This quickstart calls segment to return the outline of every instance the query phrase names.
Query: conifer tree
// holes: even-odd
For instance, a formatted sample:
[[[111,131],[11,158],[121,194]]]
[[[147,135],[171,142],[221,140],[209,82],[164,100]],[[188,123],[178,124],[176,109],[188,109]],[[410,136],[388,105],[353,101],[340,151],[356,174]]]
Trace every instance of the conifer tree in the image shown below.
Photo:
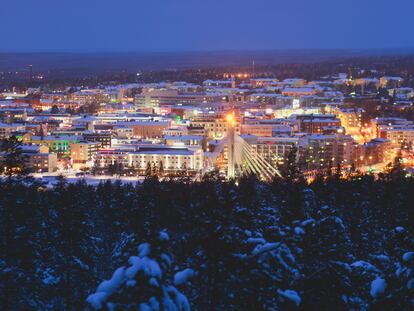
[[[174,286],[180,286],[187,282],[194,274],[193,270],[189,269],[177,272],[173,277],[170,272],[172,261],[171,255],[164,249],[170,237],[166,231],[161,231],[157,239],[151,244],[147,243],[143,243],[138,246],[138,255],[130,257],[127,264],[117,269],[113,274],[111,279],[102,282],[98,287],[95,293],[88,296],[87,301],[91,310],[125,309],[130,310],[134,309],[138,310],[170,310],[185,311],[190,310],[190,305],[188,299]]]
[[[157,174],[157,167],[155,162],[153,162],[152,165],[151,170],[151,174],[152,176],[156,176]]]
[[[0,152],[3,152],[3,158],[0,162],[0,172],[4,174],[9,177],[17,175],[18,176],[27,175],[28,171],[26,166],[27,158],[22,152],[21,148],[22,144],[15,136],[12,136],[3,140],[0,145]]]
[[[161,177],[162,175],[163,177],[164,172],[164,168],[163,161],[160,161],[158,171]]]
[[[298,148],[294,145],[293,144],[290,150],[285,157],[283,164],[278,166],[279,170],[281,174],[284,179],[290,182],[300,181],[303,177],[300,170],[297,160]]]
[[[151,164],[148,160],[145,172],[145,176],[148,177],[152,175],[152,169]]]

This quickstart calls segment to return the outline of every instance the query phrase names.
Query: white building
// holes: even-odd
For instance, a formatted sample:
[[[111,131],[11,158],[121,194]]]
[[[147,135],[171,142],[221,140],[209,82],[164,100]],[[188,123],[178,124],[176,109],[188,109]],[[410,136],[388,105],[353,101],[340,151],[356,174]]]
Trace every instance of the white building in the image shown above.
[[[201,148],[194,150],[190,150],[186,148],[176,148],[172,147],[168,148],[162,147],[155,147],[151,148],[141,148],[137,151],[128,154],[128,166],[145,170],[149,163],[158,167],[160,167],[161,163],[165,171],[200,170],[203,168],[203,156]]]

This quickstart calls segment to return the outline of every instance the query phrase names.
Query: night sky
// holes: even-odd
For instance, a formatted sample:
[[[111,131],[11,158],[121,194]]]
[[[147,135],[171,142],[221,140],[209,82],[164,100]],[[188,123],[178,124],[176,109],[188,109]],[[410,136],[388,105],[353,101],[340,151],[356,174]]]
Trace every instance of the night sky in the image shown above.
[[[346,0],[172,0],[1,0],[0,5],[0,51],[173,51],[228,50],[293,49],[312,48],[414,48],[414,0]]]

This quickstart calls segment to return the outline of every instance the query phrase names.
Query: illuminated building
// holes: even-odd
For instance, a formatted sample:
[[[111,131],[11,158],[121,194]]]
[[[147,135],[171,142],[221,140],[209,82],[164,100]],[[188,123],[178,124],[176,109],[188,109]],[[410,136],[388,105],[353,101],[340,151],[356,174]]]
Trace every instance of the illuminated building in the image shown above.
[[[347,134],[352,135],[360,135],[360,133],[362,122],[362,109],[360,108],[340,108],[335,111],[337,116],[340,120],[341,121],[341,125],[345,128]]]
[[[288,154],[295,145],[298,149],[297,160],[299,157],[299,149],[302,148],[302,144],[306,141],[300,137],[258,137],[254,140],[251,140],[250,144],[254,150],[268,162],[275,166],[278,164],[283,162]]]
[[[240,134],[246,134],[253,135],[261,137],[272,137],[273,135],[273,129],[274,125],[272,124],[241,124],[240,127]]]
[[[202,103],[197,106],[198,108],[204,112],[211,112],[209,111],[218,112],[224,112],[229,110],[230,108],[228,103],[227,102],[223,102],[219,101],[221,102],[216,102]]]
[[[233,80],[207,80],[203,82],[203,86],[206,87],[212,87],[210,86],[219,87],[226,87],[231,88],[234,86],[234,82],[236,82],[232,79]]]
[[[270,93],[255,93],[248,96],[247,97],[248,101],[252,102],[256,102],[261,104],[265,104],[274,105],[276,109],[277,108],[282,108],[292,103],[292,98],[287,96],[284,96],[280,94]]]
[[[161,106],[166,105],[196,105],[205,102],[218,102],[223,100],[222,95],[220,94],[209,94],[199,93],[181,94],[178,90],[168,89],[146,89],[142,93],[135,96],[135,104],[139,107],[152,108]]]
[[[165,145],[178,146],[176,145],[189,146],[202,146],[203,140],[204,139],[202,136],[188,135],[183,135],[169,136],[168,135],[164,136]]]
[[[25,144],[21,146],[21,150],[22,154],[25,158],[25,165],[30,172],[39,173],[49,173],[57,171],[57,154],[49,152],[49,148],[45,146],[34,144]],[[4,156],[4,152],[0,152],[0,162]]]
[[[305,85],[306,84],[306,80],[298,78],[286,78],[288,79],[284,79],[283,82],[284,85],[289,85],[295,87],[300,87]]]
[[[366,86],[371,85],[375,87],[376,88],[379,86],[380,80],[376,78],[369,78],[365,77],[367,78],[359,78],[354,80],[354,84],[356,85],[363,86],[361,85]],[[385,81],[386,80],[383,80],[383,84]]]
[[[287,87],[283,89],[282,94],[284,96],[299,97],[306,96],[310,96],[318,94],[317,89],[309,87]]]
[[[377,118],[372,121],[374,127],[376,127],[378,137],[384,138],[390,140],[392,148],[399,148],[403,142],[408,143],[414,144],[414,123],[405,119],[401,118],[395,118],[391,117],[389,118]]]
[[[189,124],[191,125],[187,127],[188,135],[206,136],[206,131],[204,127],[200,126],[196,126]]]
[[[105,90],[101,89],[84,89],[77,92],[68,95],[67,98],[68,101],[71,101],[81,105],[85,105],[94,103],[98,104],[111,101],[110,100],[110,96],[107,94],[105,94]]]
[[[333,127],[333,126],[337,127],[341,126],[341,122],[335,115],[331,114],[306,114],[302,115],[296,115],[296,119],[298,131],[313,134],[321,134],[324,132],[324,128],[329,127]]]
[[[51,109],[54,105],[60,109],[64,109],[62,110],[69,109],[77,109],[83,104],[78,102],[70,101],[58,101],[51,99],[47,99],[41,98],[40,100],[32,101],[32,105],[33,109],[38,110],[47,111]]]
[[[117,139],[129,139],[133,138],[133,129],[130,127],[119,125],[121,126],[114,126],[112,132]]]
[[[124,166],[122,167],[127,167],[128,165],[128,152],[123,150],[107,149],[103,149],[105,150],[100,150],[96,153],[94,163],[94,167],[98,169],[105,170],[111,165],[115,165],[116,164]]]
[[[3,98],[7,100],[16,99],[20,99],[26,97],[27,97],[28,93],[26,92],[21,92],[23,93],[17,92],[4,92],[0,93],[0,98]]]
[[[13,132],[20,131],[24,130],[24,126],[20,124],[8,124],[0,123],[0,139],[9,138]]]
[[[407,119],[394,117],[379,117],[381,118],[376,118],[371,120],[372,125],[376,130],[376,135],[379,137],[386,138],[385,130],[396,129],[401,129],[414,128],[414,124],[413,121],[408,121]]]
[[[305,152],[304,151],[306,161],[309,169],[328,168],[330,165],[335,166],[339,164],[343,166],[351,165],[353,163],[354,155],[354,141],[351,136],[347,135],[335,134],[337,135],[311,135],[307,136],[307,144]]]
[[[376,138],[362,145],[361,146],[362,152],[355,156],[355,161],[356,166],[367,165],[373,165],[379,163],[385,163],[390,160],[386,153],[390,151],[391,142],[389,140],[381,138]]]
[[[130,122],[120,122],[117,124],[128,127],[132,129],[134,138],[143,139],[158,138],[162,138],[164,130],[170,127],[170,121],[134,121]]]
[[[92,142],[98,142],[101,144],[101,148],[110,148],[111,146],[111,142],[112,136],[110,132],[98,132],[100,133],[94,132],[90,132],[88,133],[84,133],[83,136],[83,140],[89,141]]]
[[[414,127],[410,128],[400,129],[387,129],[383,131],[383,136],[385,133],[385,138],[389,140],[391,142],[391,146],[394,148],[400,148],[403,143],[414,145]]]
[[[76,143],[83,139],[82,138],[81,136],[43,136],[45,137],[39,136],[32,136],[31,141],[32,143],[46,146],[49,148],[49,152],[51,152],[55,153],[59,155],[69,155],[70,153],[70,144]]]
[[[40,173],[49,172],[47,173],[55,172],[57,169],[57,155],[54,153],[24,153],[24,154],[27,158],[26,166],[31,170],[31,171]]]
[[[379,82],[379,86],[383,88],[389,87],[393,88],[394,87],[399,87],[403,81],[404,80],[400,77],[386,76],[384,76],[380,78]]]
[[[191,126],[196,127],[203,127],[205,130],[207,136],[212,139],[220,139],[224,138],[227,134],[227,122],[225,118],[221,115],[203,115],[192,118],[190,122]],[[239,133],[239,122],[236,121],[235,129],[236,133]]]
[[[165,173],[191,170],[196,171],[203,169],[203,154],[201,148],[191,149],[183,147],[175,147],[159,145],[150,145],[148,146],[139,146],[137,151],[117,150],[110,149],[98,151],[95,157],[95,164],[97,168],[106,169],[111,165],[118,164],[125,168],[134,168],[142,174],[144,174],[149,162],[150,165],[159,168],[162,163]]]
[[[279,80],[275,78],[252,78],[251,80],[250,78],[250,83],[253,88],[260,88],[274,85],[275,83],[279,82]]]
[[[101,147],[101,143],[99,142],[82,141],[74,143],[70,143],[70,154],[72,161],[73,166],[76,167],[82,167],[86,165],[87,163],[92,161],[93,157]]]
[[[320,108],[309,107],[293,109],[294,108],[287,107],[289,108],[278,109],[274,111],[275,116],[278,118],[288,118],[295,114],[301,115],[304,114],[319,114],[320,112]]]
[[[185,148],[174,148],[176,147],[168,148],[160,147],[154,146],[156,147],[140,147],[138,151],[129,153],[128,156],[128,165],[141,170],[145,170],[148,164],[154,165],[159,168],[161,161],[166,174],[169,170],[173,172],[190,170],[197,171],[203,169],[203,157],[201,149],[193,150]]]
[[[183,126],[175,126],[177,127],[172,127],[164,129],[163,134],[165,136],[177,136],[188,135],[188,131],[187,127]]]

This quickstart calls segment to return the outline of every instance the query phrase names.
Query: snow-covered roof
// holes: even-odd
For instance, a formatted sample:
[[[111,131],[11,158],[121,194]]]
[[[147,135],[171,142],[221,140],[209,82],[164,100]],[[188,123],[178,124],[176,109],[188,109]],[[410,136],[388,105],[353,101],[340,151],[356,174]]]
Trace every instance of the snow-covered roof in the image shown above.
[[[194,155],[194,152],[187,149],[167,148],[154,149],[150,148],[145,148],[141,149],[141,148],[137,151],[129,153],[131,154],[135,154],[162,155]]]

